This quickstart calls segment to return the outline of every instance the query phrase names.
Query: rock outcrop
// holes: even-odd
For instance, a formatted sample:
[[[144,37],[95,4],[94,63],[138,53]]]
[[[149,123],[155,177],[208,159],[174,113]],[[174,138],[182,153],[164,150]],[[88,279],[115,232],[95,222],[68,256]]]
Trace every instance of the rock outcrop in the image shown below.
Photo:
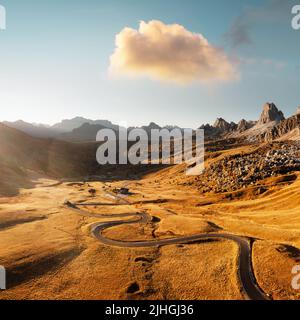
[[[285,140],[283,139],[290,140],[295,140],[300,138],[300,113],[280,122],[266,133],[264,137],[266,141],[270,141],[280,139]]]
[[[278,124],[285,119],[284,114],[276,107],[274,103],[267,103],[263,106],[263,110],[259,119],[257,123],[251,121],[248,129],[244,130],[247,125],[242,119],[240,126],[241,130],[236,132],[235,137],[241,138],[245,138],[248,142],[256,142],[264,140],[267,132],[269,132]]]
[[[257,122],[255,121],[247,121],[243,119],[237,124],[233,122],[230,123],[222,118],[217,119],[213,126],[209,125],[209,124],[201,126],[200,129],[204,129],[206,137],[215,139],[220,138],[245,138],[251,141],[257,141],[262,139],[266,133],[276,125],[285,119],[284,114],[278,109],[274,103],[266,103],[263,108],[260,118]]]
[[[263,108],[263,111],[258,122],[258,125],[263,125],[273,122],[279,123],[281,121],[285,119],[284,115],[281,110],[280,112],[274,103],[266,103]]]
[[[198,184],[199,190],[204,193],[211,192],[219,193],[230,192],[242,189],[251,186],[259,185],[261,180],[263,180],[267,178],[279,176],[283,174],[288,174],[300,170],[300,147],[294,143],[275,142],[261,147],[253,152],[249,153],[228,156],[212,163],[211,165],[206,168]]]
[[[225,137],[229,134],[235,131],[238,127],[236,123],[232,122],[230,123],[225,120],[222,118],[218,118],[212,127],[210,124],[203,125],[198,129],[203,129],[205,132],[205,136],[212,139],[220,138]]]
[[[244,119],[243,119],[238,123],[236,131],[239,133],[245,132],[247,130],[253,127],[256,123],[257,122],[251,121],[247,121]]]
[[[237,126],[238,125],[233,122],[229,123],[225,120],[222,118],[218,118],[214,124],[213,127],[219,131],[221,133],[228,133],[232,131],[236,130]]]
[[[204,130],[205,136],[206,138],[213,139],[218,137],[220,133],[218,129],[215,128],[209,124],[206,124],[201,126],[198,128]]]
[[[213,126],[214,128],[219,130],[223,132],[227,131],[228,130],[229,130],[230,125],[227,121],[222,118],[218,118],[215,122]]]

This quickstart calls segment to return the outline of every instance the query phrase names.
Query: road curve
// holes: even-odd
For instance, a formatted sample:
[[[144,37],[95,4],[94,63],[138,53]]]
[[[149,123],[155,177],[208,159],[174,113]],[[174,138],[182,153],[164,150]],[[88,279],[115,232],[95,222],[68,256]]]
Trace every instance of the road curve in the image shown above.
[[[78,203],[74,204],[68,201],[64,203],[70,210],[82,216],[97,218],[132,218],[127,220],[119,220],[104,222],[94,223],[91,228],[91,232],[92,236],[104,244],[112,246],[127,248],[144,247],[155,247],[179,244],[187,244],[207,239],[224,239],[233,241],[238,244],[239,248],[238,275],[244,291],[245,296],[247,300],[270,300],[266,294],[261,290],[257,284],[254,274],[252,264],[252,250],[250,242],[245,238],[230,234],[222,233],[197,234],[190,236],[185,236],[167,239],[143,241],[122,241],[108,238],[103,235],[104,230],[114,227],[126,224],[132,224],[141,223],[146,224],[152,221],[152,217],[146,213],[130,213],[107,215],[90,213],[90,212],[79,209],[80,206],[89,206],[116,205],[112,203]],[[131,204],[125,200],[113,195],[116,200],[124,204]]]

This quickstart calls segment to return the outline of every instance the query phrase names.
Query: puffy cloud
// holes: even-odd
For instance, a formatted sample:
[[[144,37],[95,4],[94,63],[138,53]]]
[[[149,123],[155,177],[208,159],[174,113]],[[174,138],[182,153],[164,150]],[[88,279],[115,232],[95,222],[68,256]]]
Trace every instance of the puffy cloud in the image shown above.
[[[179,24],[167,25],[159,21],[152,21],[148,22],[140,21],[139,31],[131,28],[124,28],[116,37],[116,49],[110,59],[110,74],[116,75],[146,76],[153,79],[183,83],[200,82],[209,83],[219,81],[229,81],[237,78],[237,72],[233,63],[225,53],[220,49],[210,44],[206,38],[200,34],[196,34],[189,31]]]

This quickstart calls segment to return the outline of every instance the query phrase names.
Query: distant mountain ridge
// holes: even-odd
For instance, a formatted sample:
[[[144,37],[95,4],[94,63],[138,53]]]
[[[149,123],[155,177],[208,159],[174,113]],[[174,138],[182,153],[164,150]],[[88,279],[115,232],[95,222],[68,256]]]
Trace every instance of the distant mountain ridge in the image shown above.
[[[99,124],[95,123],[85,123],[83,124],[79,127],[74,129],[70,132],[65,132],[63,133],[58,137],[59,139],[71,142],[80,142],[95,141],[98,131],[104,129],[111,129],[115,131],[119,130],[119,126],[115,125],[111,124],[113,123],[107,122],[110,124],[107,125]]]
[[[75,118],[63,120],[62,121],[51,126],[40,124],[34,124],[19,120],[15,122],[10,122],[6,121],[2,123],[7,126],[16,129],[25,133],[33,137],[42,138],[53,138],[61,140],[74,141],[78,138],[80,139],[77,141],[84,141],[87,136],[86,130],[90,132],[93,131],[87,126],[90,125],[95,129],[99,128],[96,132],[103,128],[108,128],[116,130],[118,129],[118,126],[107,120],[94,120],[88,119],[81,117],[75,117]],[[74,136],[72,138],[72,134],[75,129]],[[87,140],[91,140],[91,136],[89,136]],[[96,134],[93,137],[95,140]],[[81,131],[78,129],[82,127]],[[79,135],[82,134],[82,137]]]
[[[80,127],[85,124],[96,125],[100,125],[106,128],[110,128],[115,129],[118,127],[111,122],[107,120],[93,120],[82,117],[74,117],[76,118],[62,120],[61,122],[53,125],[52,128],[58,130],[62,132],[70,132]]]
[[[82,117],[74,117],[76,118],[62,120],[62,121],[51,126],[40,124],[34,124],[25,122],[21,120],[14,122],[2,122],[7,126],[16,129],[25,133],[33,137],[42,138],[52,138],[65,141],[72,142],[82,142],[95,141],[98,131],[102,129],[111,129],[118,132],[119,126],[115,124],[108,120],[93,120]],[[147,132],[151,132],[151,129],[165,129],[169,130],[178,129],[182,130],[182,128],[175,126],[170,125],[162,127],[151,121],[150,125],[139,127]],[[129,130],[133,129],[136,127],[131,127],[127,129]]]
[[[60,131],[52,128],[52,127],[44,125],[40,125],[28,123],[21,120],[19,120],[15,122],[6,122],[8,121],[3,122],[3,124],[11,128],[13,128],[23,132],[31,136],[39,138],[57,138],[60,133]]]
[[[218,118],[213,125],[207,124],[203,125],[198,129],[204,129],[206,140],[224,139],[228,138],[245,139],[251,142],[264,140],[266,141],[278,139],[300,139],[300,125],[299,121],[300,115],[300,106],[294,115],[286,120],[282,111],[279,110],[273,102],[265,103],[261,114],[257,121],[248,121],[242,118],[238,123],[232,122],[228,122],[222,118]],[[21,120],[14,122],[4,122],[5,125],[23,132],[31,136],[41,138],[51,138],[71,142],[84,142],[95,141],[98,131],[102,129],[112,129],[116,131],[120,128],[108,120],[93,120],[82,117],[77,117],[70,119],[66,119],[52,126],[42,125],[27,123]],[[149,133],[153,129],[166,129],[170,131],[174,129],[184,130],[177,126],[170,125],[162,127],[151,121],[149,125],[140,127]],[[130,130],[134,129],[134,126],[127,129]]]

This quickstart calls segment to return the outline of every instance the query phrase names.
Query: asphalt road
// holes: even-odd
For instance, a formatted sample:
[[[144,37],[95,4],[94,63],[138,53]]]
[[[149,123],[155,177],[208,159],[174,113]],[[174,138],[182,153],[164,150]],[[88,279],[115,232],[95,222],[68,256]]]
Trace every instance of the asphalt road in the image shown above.
[[[121,241],[108,238],[103,235],[104,230],[117,226],[128,224],[135,224],[139,223],[146,224],[152,221],[152,217],[146,213],[130,213],[107,215],[90,213],[90,212],[79,209],[80,206],[103,206],[116,205],[111,203],[80,203],[74,204],[68,201],[65,204],[69,209],[83,216],[87,217],[113,219],[122,218],[122,220],[118,220],[96,223],[91,226],[91,235],[102,243],[106,245],[126,248],[145,247],[155,247],[179,244],[190,244],[200,240],[211,239],[225,239],[233,241],[238,244],[239,250],[238,275],[244,291],[245,298],[248,300],[270,300],[266,294],[260,289],[255,278],[252,265],[252,248],[249,240],[245,238],[236,235],[224,233],[219,233],[197,234],[190,236],[185,236],[159,240],[139,241]],[[129,202],[119,196],[109,193],[109,195],[113,197],[121,204],[129,205]],[[123,220],[125,218],[132,218],[127,220]]]

